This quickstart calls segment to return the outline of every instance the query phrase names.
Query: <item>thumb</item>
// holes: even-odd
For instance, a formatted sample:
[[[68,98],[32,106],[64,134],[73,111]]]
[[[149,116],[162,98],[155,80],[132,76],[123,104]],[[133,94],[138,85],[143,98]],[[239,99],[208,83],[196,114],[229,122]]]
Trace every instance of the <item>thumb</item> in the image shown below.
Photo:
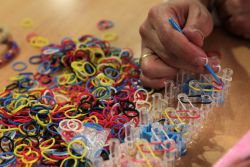
[[[213,22],[212,17],[207,9],[203,6],[202,5],[197,7],[197,5],[191,5],[189,8],[189,10],[187,19],[184,29],[183,27],[183,32],[185,35],[191,42],[200,47],[202,47],[204,43],[204,39],[212,32],[213,26]]]
[[[199,29],[187,27],[188,28],[184,28],[183,31],[183,32],[188,39],[190,41],[194,44],[198,46],[198,47],[202,47],[204,43],[204,38],[205,38],[203,33]]]

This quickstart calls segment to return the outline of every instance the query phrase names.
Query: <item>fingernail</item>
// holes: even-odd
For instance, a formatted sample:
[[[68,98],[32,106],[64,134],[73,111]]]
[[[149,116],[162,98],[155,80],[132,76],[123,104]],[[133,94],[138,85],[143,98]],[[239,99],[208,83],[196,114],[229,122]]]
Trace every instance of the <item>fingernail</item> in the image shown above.
[[[199,36],[202,41],[204,40],[204,36],[202,32],[200,30],[196,29],[192,29],[191,31]]]
[[[204,41],[204,36],[202,32],[200,30],[196,29],[190,29],[190,32],[194,35],[192,35],[194,39],[190,40],[193,42],[195,42],[195,44],[201,47],[202,45],[203,47]]]
[[[213,70],[216,72],[220,72],[221,70],[221,65],[212,65]]]
[[[197,57],[195,60],[195,64],[199,66],[202,66],[208,63],[208,59],[205,57]]]
[[[220,64],[221,61],[219,57],[217,56],[213,56],[211,57],[210,58],[211,62],[210,63],[215,65],[216,63],[216,65]]]

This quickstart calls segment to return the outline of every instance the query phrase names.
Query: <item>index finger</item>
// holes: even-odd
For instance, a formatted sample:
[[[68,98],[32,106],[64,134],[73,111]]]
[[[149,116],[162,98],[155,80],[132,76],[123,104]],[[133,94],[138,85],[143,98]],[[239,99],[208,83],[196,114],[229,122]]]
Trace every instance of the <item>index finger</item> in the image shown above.
[[[173,55],[177,58],[177,62],[180,61],[184,61],[190,63],[191,65],[198,66],[202,66],[206,63],[207,59],[207,56],[203,49],[197,46],[188,40],[186,36],[173,28],[171,24],[169,23],[167,18],[167,20],[161,20],[163,27],[158,27],[157,26],[156,31],[161,42],[162,42],[165,47],[167,47],[170,52]],[[178,24],[178,21],[175,16],[171,16]],[[176,61],[171,63],[176,64],[176,66],[178,66],[178,62],[177,64]]]

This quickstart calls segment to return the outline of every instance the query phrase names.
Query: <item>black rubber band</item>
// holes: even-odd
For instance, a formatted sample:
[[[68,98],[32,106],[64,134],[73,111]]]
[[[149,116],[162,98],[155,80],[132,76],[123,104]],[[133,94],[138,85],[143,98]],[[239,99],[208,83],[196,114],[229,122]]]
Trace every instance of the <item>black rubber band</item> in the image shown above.
[[[6,136],[2,136],[0,139],[0,149],[4,152],[13,152],[14,150],[14,143],[12,139],[10,137]],[[9,146],[9,150],[5,151],[7,150],[4,150],[3,146],[2,148],[2,143],[4,138],[8,139],[9,142],[10,140]]]
[[[124,108],[122,112],[124,112],[122,113],[128,117],[128,118],[132,118],[139,117],[139,111],[135,109],[128,108]],[[126,113],[130,111],[137,113],[136,114],[132,116]]]
[[[41,57],[40,55],[36,55],[38,56],[33,56],[29,58],[29,63],[32,64],[40,64],[42,62]]]

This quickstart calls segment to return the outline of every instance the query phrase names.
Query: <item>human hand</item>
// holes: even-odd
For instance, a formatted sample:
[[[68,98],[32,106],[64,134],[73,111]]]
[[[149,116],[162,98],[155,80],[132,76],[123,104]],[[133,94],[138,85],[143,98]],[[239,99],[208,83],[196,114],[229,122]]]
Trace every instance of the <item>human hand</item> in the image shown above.
[[[202,48],[205,39],[211,32],[213,28],[213,23],[211,15],[203,4],[197,0],[176,0],[174,1],[169,1],[163,4],[161,4],[150,9],[146,21],[141,25],[140,30],[142,41],[142,48],[141,67],[142,71],[141,78],[143,85],[147,87],[160,88],[164,87],[164,80],[170,79],[174,79],[179,69],[183,69],[191,72],[202,73],[207,72],[203,65],[208,61],[215,72],[219,72],[220,67],[218,59],[207,57],[207,55]],[[183,30],[183,34],[175,30],[167,20],[171,17],[178,23]]]
[[[219,1],[215,1],[215,4],[217,7],[218,14],[221,19],[221,20],[225,27],[227,29],[231,32],[239,36],[250,39],[250,24],[249,20],[250,16],[250,1],[248,0],[221,0]]]

